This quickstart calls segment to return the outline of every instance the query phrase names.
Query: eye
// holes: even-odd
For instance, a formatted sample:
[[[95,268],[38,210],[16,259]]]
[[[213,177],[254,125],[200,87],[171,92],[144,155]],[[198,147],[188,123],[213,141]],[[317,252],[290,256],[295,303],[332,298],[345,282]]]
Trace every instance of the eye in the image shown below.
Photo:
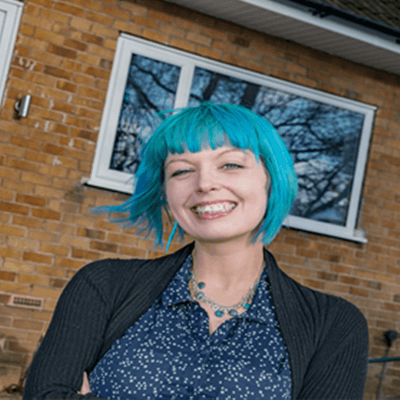
[[[227,169],[229,170],[234,169],[243,168],[243,166],[239,164],[235,163],[227,163],[222,166],[223,169]]]
[[[183,175],[192,171],[188,169],[181,169],[176,171],[175,171],[169,176],[171,177],[175,177]]]

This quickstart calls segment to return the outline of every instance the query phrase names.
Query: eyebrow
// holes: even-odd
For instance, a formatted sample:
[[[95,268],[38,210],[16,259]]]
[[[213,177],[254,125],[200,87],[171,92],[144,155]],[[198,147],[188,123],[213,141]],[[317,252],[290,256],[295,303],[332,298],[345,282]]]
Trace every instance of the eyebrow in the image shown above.
[[[233,148],[224,151],[217,156],[215,157],[218,158],[222,156],[227,153],[234,152],[240,152],[245,154],[246,156],[247,154],[247,150],[245,149]],[[174,162],[183,162],[192,163],[186,159],[178,159],[176,160],[172,160],[168,162],[165,166],[165,168],[167,168],[169,164],[173,163]]]

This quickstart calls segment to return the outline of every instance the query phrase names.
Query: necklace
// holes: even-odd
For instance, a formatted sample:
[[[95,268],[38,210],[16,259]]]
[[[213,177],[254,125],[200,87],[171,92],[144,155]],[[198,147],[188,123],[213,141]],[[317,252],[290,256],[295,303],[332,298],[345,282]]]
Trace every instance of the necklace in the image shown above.
[[[213,310],[216,316],[221,318],[227,314],[233,317],[237,316],[239,308],[249,309],[255,295],[256,291],[258,287],[261,276],[260,274],[256,282],[251,285],[249,293],[244,295],[241,301],[233,305],[229,306],[223,306],[206,297],[202,289],[204,289],[206,285],[204,282],[198,282],[192,270],[190,274],[189,286],[191,284],[194,293],[194,297],[210,306]]]

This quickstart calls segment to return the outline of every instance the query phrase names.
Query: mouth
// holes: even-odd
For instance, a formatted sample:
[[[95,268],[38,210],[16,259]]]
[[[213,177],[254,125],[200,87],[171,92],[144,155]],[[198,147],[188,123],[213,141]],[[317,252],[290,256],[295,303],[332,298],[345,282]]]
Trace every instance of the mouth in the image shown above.
[[[199,216],[210,214],[215,214],[226,213],[234,209],[237,205],[237,203],[229,201],[222,201],[224,202],[203,203],[192,207],[192,211]]]

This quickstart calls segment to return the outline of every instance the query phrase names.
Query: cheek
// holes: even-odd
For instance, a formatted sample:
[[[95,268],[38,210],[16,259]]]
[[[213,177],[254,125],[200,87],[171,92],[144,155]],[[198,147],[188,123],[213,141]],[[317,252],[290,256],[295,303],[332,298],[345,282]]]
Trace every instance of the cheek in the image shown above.
[[[172,211],[176,209],[183,204],[184,204],[185,193],[184,188],[181,187],[181,185],[176,185],[176,184],[172,182],[173,183],[167,183],[166,188],[166,195],[169,206]]]

